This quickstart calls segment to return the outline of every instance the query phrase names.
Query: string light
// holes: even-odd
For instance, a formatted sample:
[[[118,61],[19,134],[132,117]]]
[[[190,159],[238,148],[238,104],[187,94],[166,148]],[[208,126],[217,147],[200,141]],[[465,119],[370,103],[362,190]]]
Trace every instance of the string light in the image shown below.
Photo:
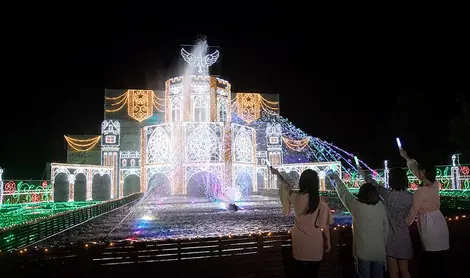
[[[303,151],[303,150],[310,142],[310,137],[305,138],[300,140],[294,140],[283,136],[282,139],[283,141],[289,149],[299,152],[299,151]]]
[[[19,226],[33,224],[47,219],[53,217],[66,214],[71,211],[93,206],[98,205],[104,202],[98,202],[89,202],[45,203],[25,204],[4,205],[4,206],[0,208],[0,232],[6,231]]]
[[[64,135],[65,139],[69,146],[70,147],[74,150],[80,152],[86,152],[91,150],[96,146],[99,141],[100,143],[101,136],[96,136],[92,138],[86,139],[78,139],[74,138]]]
[[[5,205],[10,205],[24,203],[30,203],[49,202],[53,200],[53,189],[52,184],[47,181],[24,181],[8,180],[2,187],[2,203]]]
[[[234,104],[239,118],[244,120],[248,124],[252,123],[260,118],[262,109],[272,110],[278,110],[278,102],[267,101],[261,94],[257,93],[237,93],[235,98],[235,102]]]
[[[127,104],[128,116],[140,122],[141,122],[153,116],[153,111],[154,107],[158,112],[164,112],[165,110],[161,108],[166,106],[160,102],[165,100],[164,99],[157,97],[153,90],[139,90],[131,89],[116,97],[106,97],[106,101],[107,99],[113,102],[109,105],[114,108],[104,110],[108,113],[113,113],[121,111]]]
[[[189,53],[183,47],[181,50],[181,55],[186,63],[187,62],[190,66],[198,68],[198,73],[203,75],[203,73],[207,74],[209,67],[216,62],[219,57],[219,51],[217,50],[211,54],[206,54],[207,48],[207,44],[195,46],[200,48],[196,50],[197,54]]]
[[[267,171],[265,165],[257,165],[256,140],[257,132],[274,128],[279,131],[279,137],[271,136],[261,139],[260,145],[266,144],[266,158],[275,159],[280,168],[292,172],[307,168],[316,169],[322,175],[335,164],[340,173],[344,172],[353,186],[358,186],[360,180],[350,160],[351,154],[332,144],[306,134],[297,128],[285,118],[279,116],[279,102],[266,100],[260,93],[237,93],[231,104],[231,85],[227,81],[210,76],[174,77],[166,82],[165,99],[158,98],[153,90],[129,90],[116,97],[105,97],[110,103],[105,112],[112,113],[120,111],[127,105],[127,115],[140,123],[153,116],[153,109],[165,113],[165,123],[144,127],[141,136],[141,144],[139,170],[120,170],[117,160],[120,143],[117,137],[114,145],[103,144],[102,148],[108,151],[109,156],[103,153],[104,168],[89,165],[55,164],[51,167],[52,184],[59,173],[68,174],[70,200],[74,199],[73,192],[76,174],[84,173],[87,180],[87,200],[92,188],[88,186],[95,174],[111,176],[111,198],[115,198],[118,183],[120,189],[128,172],[141,176],[141,191],[145,192],[152,176],[156,174],[162,174],[171,180],[171,194],[186,194],[186,187],[191,177],[205,170],[216,176],[219,182],[227,186],[238,186],[237,178],[246,174],[251,178],[253,191],[257,190],[257,172],[262,174]],[[94,139],[76,139],[65,136],[69,145],[80,150],[92,150]],[[286,164],[283,158],[290,157],[289,151],[302,152],[306,153],[309,163]],[[375,172],[377,177],[381,179],[381,173]],[[102,138],[106,142],[106,137]]]
[[[89,165],[77,164],[51,163],[51,183],[53,186],[56,178],[59,174],[66,174],[68,178],[69,184],[69,201],[73,201],[74,183],[78,174],[84,174],[87,182],[86,191],[87,200],[91,200],[91,194],[93,182],[93,177],[97,174],[101,176],[108,175],[110,178],[110,199],[115,198],[114,194],[116,190],[114,181],[115,177],[114,172],[115,171],[114,167],[110,166]]]
[[[93,248],[93,246],[101,246],[104,244],[109,247],[113,247],[117,245],[123,245],[127,242],[128,245],[133,245],[137,240],[132,238],[121,241],[104,243],[94,242],[84,243],[83,248],[88,249]],[[173,242],[190,241],[199,240],[199,238],[183,237],[177,237],[173,238],[164,238],[152,240],[141,240],[148,242]],[[290,237],[291,233],[290,228],[289,230],[276,232],[266,231],[264,232],[260,231],[257,233],[258,237],[288,236]],[[234,239],[239,238],[252,237],[253,235],[251,232],[246,234],[237,234],[219,235],[215,238],[222,239]],[[352,227],[349,225],[331,225],[330,228],[332,231],[337,232],[344,230],[350,230]],[[468,216],[464,214],[459,216],[447,217],[447,221],[459,221],[466,218]],[[48,252],[50,247],[45,247],[43,248],[37,248],[34,250],[39,251]],[[19,254],[27,253],[28,249],[19,249]],[[211,239],[211,237],[206,237],[203,239]],[[323,231],[323,228],[320,230]],[[74,245],[73,243],[70,244]]]

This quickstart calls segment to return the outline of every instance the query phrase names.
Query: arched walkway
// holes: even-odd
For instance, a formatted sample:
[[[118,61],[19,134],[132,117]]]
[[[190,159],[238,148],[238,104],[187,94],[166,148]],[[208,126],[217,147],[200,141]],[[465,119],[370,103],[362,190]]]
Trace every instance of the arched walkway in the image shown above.
[[[86,188],[87,180],[85,174],[81,173],[80,173],[75,176],[74,190],[74,201],[86,201]]]
[[[68,175],[65,173],[60,173],[55,177],[54,182],[54,201],[57,202],[67,202],[69,198],[69,186]]]
[[[110,176],[106,174],[102,176],[98,174],[97,174],[93,176],[92,185],[92,199],[95,201],[102,201],[109,200],[110,198],[111,184],[111,180]]]
[[[239,189],[242,196],[248,196],[253,194],[253,182],[252,178],[250,174],[246,172],[242,172],[238,174],[236,180],[236,185]]]
[[[127,196],[140,191],[140,180],[139,176],[135,175],[132,174],[132,175],[127,176],[124,181],[123,188],[123,196]]]
[[[148,184],[147,186],[147,190],[146,194],[150,194],[149,198],[170,196],[171,194],[171,185],[170,181],[166,175],[162,173],[155,173],[150,179]]]
[[[259,172],[257,174],[257,182],[258,190],[262,190],[266,189],[267,185],[267,179],[265,182],[264,174],[263,174]]]
[[[187,184],[187,195],[191,197],[205,197],[210,198],[218,196],[220,194],[222,183],[219,179],[214,173],[204,171],[195,174],[190,178]]]
[[[299,181],[300,177],[299,173],[296,171],[291,171],[288,173],[282,173],[286,179],[294,188],[298,188]]]

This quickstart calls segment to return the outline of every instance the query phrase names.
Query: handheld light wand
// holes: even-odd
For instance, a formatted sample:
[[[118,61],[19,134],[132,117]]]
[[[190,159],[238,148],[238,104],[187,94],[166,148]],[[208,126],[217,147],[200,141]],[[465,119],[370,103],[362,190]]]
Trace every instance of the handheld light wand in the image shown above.
[[[400,149],[402,149],[402,145],[400,140],[401,139],[397,137],[396,139],[397,145],[399,148]]]

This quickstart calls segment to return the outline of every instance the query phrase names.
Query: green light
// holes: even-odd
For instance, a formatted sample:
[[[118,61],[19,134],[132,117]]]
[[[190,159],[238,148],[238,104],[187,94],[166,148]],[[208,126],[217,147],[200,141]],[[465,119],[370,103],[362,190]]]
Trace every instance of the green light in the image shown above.
[[[77,202],[37,203],[6,205],[2,205],[0,208],[0,229],[6,229],[40,219],[43,219],[57,214],[66,212],[82,208],[100,203],[96,201],[90,201],[88,202]]]

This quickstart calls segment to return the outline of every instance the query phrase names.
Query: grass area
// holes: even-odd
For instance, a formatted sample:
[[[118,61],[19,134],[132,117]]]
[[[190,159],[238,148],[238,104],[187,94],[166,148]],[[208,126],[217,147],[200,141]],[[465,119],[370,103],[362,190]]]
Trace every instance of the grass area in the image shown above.
[[[55,203],[51,202],[43,203],[16,204],[12,205],[4,205],[0,206],[0,230],[27,223],[40,219],[49,217],[58,214],[100,203],[96,201],[91,201],[87,202],[61,202]]]

